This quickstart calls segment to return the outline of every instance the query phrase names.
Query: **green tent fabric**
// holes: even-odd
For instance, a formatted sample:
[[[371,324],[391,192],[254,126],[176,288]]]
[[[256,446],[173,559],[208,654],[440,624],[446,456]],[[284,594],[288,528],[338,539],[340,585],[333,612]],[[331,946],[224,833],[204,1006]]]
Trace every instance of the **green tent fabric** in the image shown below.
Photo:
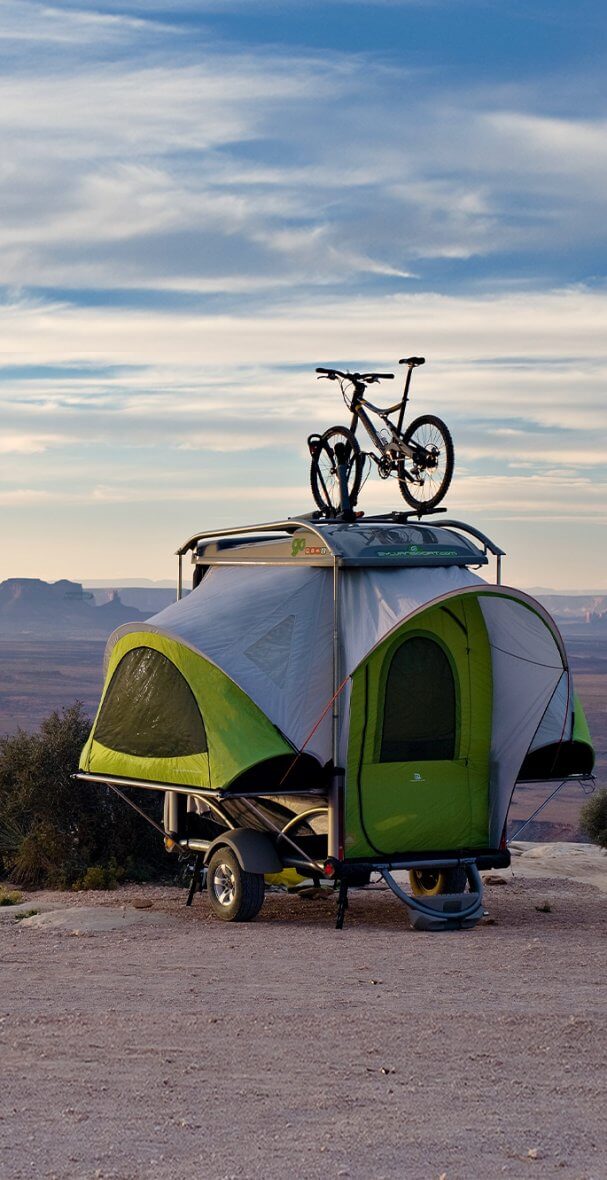
[[[293,748],[254,702],[222,670],[188,646],[158,632],[133,631],[119,638],[112,649],[103,696],[88,740],[81,754],[80,769],[88,772],[186,786],[221,789],[250,768],[269,759],[293,754]]]
[[[486,627],[477,599],[469,595],[425,611],[387,636],[355,670],[352,686],[345,822],[345,847],[347,856],[360,857],[411,850],[426,851],[486,846],[488,839],[488,794],[492,704],[491,656]],[[398,731],[422,736],[400,748],[385,736],[392,708],[399,712]],[[391,684],[396,670],[400,680]]]
[[[96,775],[184,787],[187,794],[230,787],[248,792],[288,789],[326,791],[335,759],[345,770],[342,823],[332,824],[332,847],[353,859],[500,847],[514,785],[524,777],[545,778],[591,772],[593,753],[580,705],[574,702],[571,674],[560,632],[541,604],[513,587],[490,585],[460,567],[343,566],[338,577],[338,610],[334,616],[333,569],[285,565],[220,563],[209,570],[195,590],[146,622],[121,628],[109,640],[107,679],[101,703],[80,767]],[[334,526],[373,542],[376,525]],[[333,667],[334,617],[338,618],[339,658]],[[392,525],[378,529],[392,539]]]

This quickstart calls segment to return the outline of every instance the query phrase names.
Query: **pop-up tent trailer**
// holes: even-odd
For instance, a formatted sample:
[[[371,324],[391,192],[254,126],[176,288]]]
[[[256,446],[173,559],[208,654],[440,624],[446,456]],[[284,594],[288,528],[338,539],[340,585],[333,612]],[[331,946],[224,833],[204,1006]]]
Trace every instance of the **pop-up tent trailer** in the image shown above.
[[[505,838],[508,809],[516,782],[589,776],[594,761],[590,738],[559,631],[544,607],[525,593],[501,584],[501,549],[477,530],[459,521],[430,522],[395,514],[347,522],[307,517],[191,537],[179,550],[179,600],[143,624],[121,626],[107,642],[105,691],[81,760],[81,777],[118,788],[141,787],[164,791],[166,844],[198,856],[197,867],[206,866],[210,902],[220,917],[244,920],[255,915],[263,899],[264,877],[291,868],[308,877],[340,881],[340,924],[349,887],[378,870],[413,910],[415,921],[426,928],[472,924],[483,911],[478,869],[509,864]],[[183,597],[182,560],[189,553],[194,567],[193,590]],[[392,873],[409,868],[417,896],[404,895]],[[486,581],[473,571],[486,567],[492,554],[496,560],[496,583]]]

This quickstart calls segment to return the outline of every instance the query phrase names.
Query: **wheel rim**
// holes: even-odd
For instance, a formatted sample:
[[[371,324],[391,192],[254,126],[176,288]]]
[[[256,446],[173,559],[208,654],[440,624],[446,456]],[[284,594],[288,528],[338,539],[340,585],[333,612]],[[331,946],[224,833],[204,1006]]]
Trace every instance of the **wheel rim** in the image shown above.
[[[353,444],[346,429],[336,428],[327,432],[322,438],[314,462],[313,490],[318,504],[334,512],[341,508],[341,489],[339,479],[336,449],[338,445],[344,446],[344,456],[346,471],[346,483],[351,502],[358,490],[359,474],[359,452],[357,446]]]
[[[421,895],[435,895],[442,891],[442,874],[437,870],[411,870],[411,883],[415,892]]]
[[[318,458],[319,479],[321,490],[326,496],[330,506],[336,509],[341,506],[341,494],[335,450],[327,444],[322,448]],[[354,485],[353,473],[355,469],[355,456],[351,453],[347,456],[346,479],[349,492],[352,492]]]
[[[230,866],[224,863],[220,863],[216,868],[213,875],[212,884],[213,893],[219,904],[226,907],[232,904],[236,895],[236,880],[235,875]]]
[[[412,461],[409,471],[413,478],[412,482],[403,474],[416,500],[423,504],[432,500],[438,495],[447,475],[448,467],[447,450],[442,432],[434,423],[422,423],[407,440],[409,446],[422,448],[429,453],[430,459],[424,463]]]

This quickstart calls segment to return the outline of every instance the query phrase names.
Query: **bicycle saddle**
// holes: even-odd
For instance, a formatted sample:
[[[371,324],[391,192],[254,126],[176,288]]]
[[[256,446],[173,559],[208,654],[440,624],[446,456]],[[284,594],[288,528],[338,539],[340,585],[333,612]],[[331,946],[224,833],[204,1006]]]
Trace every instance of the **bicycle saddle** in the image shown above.
[[[413,356],[415,357],[404,358],[398,361],[399,364],[405,364],[411,367],[415,367],[423,365],[425,362],[425,357],[417,357]]]

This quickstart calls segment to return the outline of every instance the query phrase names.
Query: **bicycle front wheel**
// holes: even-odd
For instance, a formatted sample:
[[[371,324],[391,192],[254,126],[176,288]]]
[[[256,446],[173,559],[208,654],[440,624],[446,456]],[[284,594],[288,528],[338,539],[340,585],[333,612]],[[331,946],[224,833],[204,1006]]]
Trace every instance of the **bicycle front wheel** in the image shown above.
[[[362,478],[363,459],[357,439],[350,430],[341,426],[334,426],[325,431],[316,444],[311,464],[310,475],[311,489],[318,508],[326,515],[333,516],[346,509],[355,505]],[[341,462],[342,475],[349,502],[343,505],[339,468]]]
[[[454,450],[451,435],[445,423],[439,418],[432,415],[425,415],[414,420],[403,435],[403,441],[413,450],[413,458],[404,460],[400,463],[399,488],[405,500],[416,509],[431,509],[443,499],[451,482],[454,466]]]

